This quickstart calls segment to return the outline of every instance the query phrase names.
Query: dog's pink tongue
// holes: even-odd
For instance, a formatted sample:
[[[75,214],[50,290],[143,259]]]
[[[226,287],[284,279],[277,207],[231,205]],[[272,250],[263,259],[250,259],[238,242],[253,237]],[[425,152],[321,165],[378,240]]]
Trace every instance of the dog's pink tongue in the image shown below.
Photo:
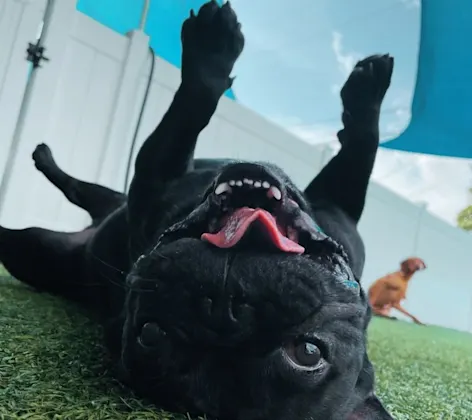
[[[257,222],[257,226],[260,227],[275,246],[282,251],[289,253],[303,254],[305,250],[304,248],[281,233],[274,217],[270,212],[262,209],[255,209],[244,207],[237,210],[228,217],[225,224],[219,232],[214,234],[204,233],[200,238],[220,248],[230,248],[235,246],[244,236],[252,224]]]

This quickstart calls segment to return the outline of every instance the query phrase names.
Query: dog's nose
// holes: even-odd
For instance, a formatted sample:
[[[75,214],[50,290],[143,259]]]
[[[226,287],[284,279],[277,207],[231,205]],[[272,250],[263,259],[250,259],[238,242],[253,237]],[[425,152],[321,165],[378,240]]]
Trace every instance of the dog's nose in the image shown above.
[[[233,297],[223,296],[221,297],[206,297],[201,300],[200,305],[200,313],[209,333],[207,337],[211,341],[216,345],[230,346],[235,344],[250,336],[253,332],[255,324],[255,310],[249,303]]]

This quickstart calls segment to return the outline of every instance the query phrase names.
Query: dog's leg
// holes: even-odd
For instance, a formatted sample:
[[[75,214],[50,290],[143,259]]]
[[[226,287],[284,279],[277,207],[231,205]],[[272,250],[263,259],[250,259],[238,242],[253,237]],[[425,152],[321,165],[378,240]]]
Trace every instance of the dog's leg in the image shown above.
[[[38,290],[56,294],[79,301],[88,293],[92,294],[92,285],[84,285],[84,278],[82,270],[83,264],[81,253],[77,252],[78,238],[83,238],[83,234],[57,232],[35,227],[17,230],[0,227],[0,261],[12,276]]]
[[[375,55],[358,62],[341,91],[341,95],[344,109],[342,119],[345,127],[337,134],[342,147],[338,154],[327,164],[306,189],[305,193],[310,202],[315,203],[319,200],[325,200],[340,208],[357,224],[363,212],[368,184],[372,171],[379,143],[379,118],[381,105],[386,92],[390,84],[393,67],[393,58],[387,55]]]
[[[397,303],[391,306],[411,319],[413,320],[413,322],[419,325],[424,325],[421,321],[406,310],[399,304],[401,303]]]
[[[391,310],[390,308],[384,309],[386,308],[380,308],[373,306],[372,307],[372,314],[378,317],[384,318],[392,320],[396,320],[396,318],[391,316],[390,315]]]
[[[389,317],[391,310],[392,306],[390,305],[379,306],[375,305],[372,305],[371,304],[373,313],[380,316]]]
[[[236,60],[242,51],[244,44],[244,40],[236,15],[228,2],[221,8],[214,0],[202,5],[197,16],[192,11],[182,28],[182,80],[170,106],[160,123],[147,139],[139,151],[135,164],[135,172],[130,189],[128,203],[131,225],[139,222],[149,205],[150,197],[156,198],[168,183],[184,174],[188,169],[193,167],[193,156],[198,135],[208,124],[222,95],[231,85],[230,75]]]
[[[102,186],[78,180],[69,175],[59,168],[54,159],[50,148],[44,144],[40,144],[36,148],[32,155],[36,168],[45,175],[47,179],[61,191],[69,201],[88,212],[94,221],[98,221],[104,218],[124,203],[126,199],[125,195]]]

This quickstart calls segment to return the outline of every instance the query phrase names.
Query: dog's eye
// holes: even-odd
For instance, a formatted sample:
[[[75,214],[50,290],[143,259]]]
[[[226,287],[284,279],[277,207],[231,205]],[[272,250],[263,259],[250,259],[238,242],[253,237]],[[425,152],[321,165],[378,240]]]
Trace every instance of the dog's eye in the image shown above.
[[[285,351],[291,362],[299,367],[310,370],[315,368],[319,365],[322,360],[322,354],[320,348],[315,344],[309,341],[297,341],[290,344],[285,347]]]
[[[138,340],[141,345],[145,347],[154,347],[158,345],[160,333],[160,329],[156,323],[148,322],[143,325],[140,335]]]

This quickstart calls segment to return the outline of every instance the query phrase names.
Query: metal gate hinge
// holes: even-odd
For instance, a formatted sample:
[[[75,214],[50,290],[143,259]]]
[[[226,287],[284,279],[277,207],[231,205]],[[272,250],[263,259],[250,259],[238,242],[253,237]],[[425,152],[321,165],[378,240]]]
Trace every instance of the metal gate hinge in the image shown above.
[[[45,47],[41,46],[36,43],[37,44],[28,43],[27,54],[27,61],[29,61],[33,64],[33,68],[41,67],[40,63],[41,63],[42,60],[47,61],[50,59],[44,56]]]

